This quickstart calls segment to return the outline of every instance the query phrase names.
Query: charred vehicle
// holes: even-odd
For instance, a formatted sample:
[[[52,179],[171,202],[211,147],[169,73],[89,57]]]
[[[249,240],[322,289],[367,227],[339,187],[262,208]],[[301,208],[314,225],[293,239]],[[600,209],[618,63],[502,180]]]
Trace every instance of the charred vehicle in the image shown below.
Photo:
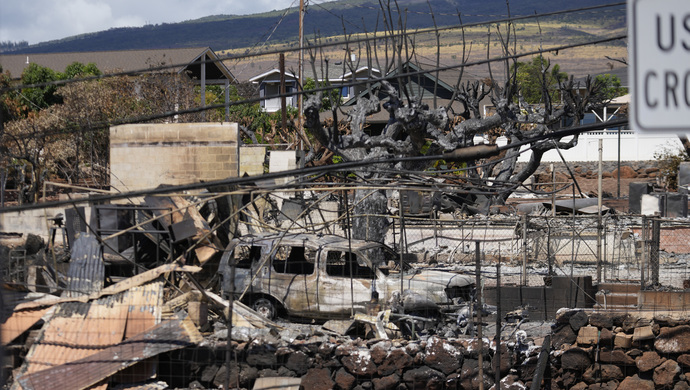
[[[415,269],[401,259],[399,254],[386,245],[367,241],[351,240],[336,236],[323,236],[311,234],[285,234],[287,235],[244,236],[231,241],[221,261],[219,271],[223,278],[223,293],[227,296],[234,292],[234,298],[242,301],[270,319],[280,312],[292,316],[325,319],[349,317],[356,312],[365,312],[374,305],[408,313],[422,314],[437,313],[454,309],[460,303],[469,299],[474,285],[470,276],[441,271]]]

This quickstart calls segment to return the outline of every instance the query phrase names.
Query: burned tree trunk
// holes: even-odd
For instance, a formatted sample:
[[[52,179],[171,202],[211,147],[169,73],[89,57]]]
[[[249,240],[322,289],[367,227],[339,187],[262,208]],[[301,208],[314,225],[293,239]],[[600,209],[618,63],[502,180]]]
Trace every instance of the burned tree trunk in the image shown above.
[[[384,241],[389,224],[388,219],[388,200],[385,194],[379,190],[356,190],[353,208],[352,229],[352,237],[355,239],[360,239],[379,242],[384,242]]]

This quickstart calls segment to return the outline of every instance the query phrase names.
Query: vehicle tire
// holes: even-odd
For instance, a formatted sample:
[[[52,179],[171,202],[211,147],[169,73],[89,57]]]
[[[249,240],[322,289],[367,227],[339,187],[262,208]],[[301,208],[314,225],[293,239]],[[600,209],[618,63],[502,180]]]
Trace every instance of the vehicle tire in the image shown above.
[[[265,298],[259,298],[254,301],[252,305],[253,310],[255,310],[258,314],[267,319],[271,320],[275,318],[276,312],[276,307],[273,302],[269,299]]]

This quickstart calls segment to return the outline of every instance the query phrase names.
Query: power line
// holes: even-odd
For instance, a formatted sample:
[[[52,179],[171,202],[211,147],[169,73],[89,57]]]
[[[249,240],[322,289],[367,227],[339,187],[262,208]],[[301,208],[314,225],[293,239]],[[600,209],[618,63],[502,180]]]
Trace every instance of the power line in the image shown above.
[[[282,97],[288,97],[300,94],[310,94],[332,90],[335,86],[325,86],[307,90],[302,90],[294,92],[253,98],[220,104],[201,106],[182,110],[178,110],[155,114],[95,123],[86,128],[82,126],[73,126],[71,131],[96,131],[110,126],[143,122],[172,117],[176,115],[189,114],[232,106],[259,102],[266,99]],[[363,81],[355,81],[339,84],[338,87],[346,87],[369,84],[401,78],[421,75],[437,71],[443,71],[497,62],[529,56],[540,55],[546,52],[553,52],[614,41],[624,39],[627,35],[618,36],[581,43],[576,43],[516,54],[474,61],[456,65],[451,65],[430,69],[383,76],[378,78],[374,77]],[[34,137],[39,134],[44,136],[62,134],[69,129],[61,129],[20,136],[16,138],[21,139]]]
[[[255,47],[259,46],[259,48],[265,46],[267,41],[271,38],[286,16],[297,0],[293,0],[293,1],[290,5],[285,11],[281,17],[271,30],[264,34],[260,39],[261,40],[267,35],[266,39],[261,42],[258,42],[251,47],[248,51],[249,52],[253,51]],[[245,70],[248,65],[248,63],[245,67],[240,70],[237,74],[241,74]],[[236,61],[239,62],[239,59]]]
[[[309,44],[303,49],[317,49],[341,45],[345,43],[350,44],[366,43],[366,42],[379,40],[385,38],[399,38],[414,35],[432,33],[443,31],[475,27],[490,24],[497,24],[527,19],[552,16],[600,9],[605,8],[619,6],[625,6],[625,2],[601,5],[530,15],[518,16],[499,19],[488,21],[454,25],[436,28],[417,29],[413,31],[407,31],[395,34],[389,34],[383,37],[377,36],[376,32],[372,32],[372,37],[359,38],[350,40],[342,41],[321,43],[313,45]],[[149,73],[183,67],[189,65],[187,62],[180,64],[176,64],[164,65],[123,72],[118,72],[89,77],[80,79],[58,80],[50,82],[25,85],[18,85],[0,89],[0,93],[12,90],[28,88],[38,88],[47,86],[68,84],[72,82],[89,81],[112,77],[137,75],[143,73]],[[248,58],[282,53],[297,52],[300,48],[288,49],[279,49],[253,54],[231,55],[214,59],[204,60],[203,63],[207,64],[221,61]]]
[[[293,176],[302,177],[330,172],[347,171],[356,168],[363,168],[367,167],[374,168],[378,164],[388,164],[400,162],[412,162],[442,160],[456,160],[457,156],[453,151],[442,155],[401,157],[344,162],[337,164],[268,173],[260,176],[231,178],[213,181],[162,187],[153,189],[133,191],[110,195],[93,196],[88,199],[80,199],[59,201],[31,204],[0,209],[0,214],[8,212],[14,212],[55,207],[85,203],[99,203],[122,199],[181,192],[205,189],[218,186],[237,185],[244,185],[257,182]],[[627,118],[613,121],[591,124],[547,133],[530,139],[517,142],[493,149],[499,152],[524,145],[549,139],[564,137],[590,131],[599,131],[605,128],[622,126],[628,123]],[[468,151],[472,159],[482,158],[481,149],[473,156],[471,148],[458,149]],[[298,184],[301,180],[295,180]]]

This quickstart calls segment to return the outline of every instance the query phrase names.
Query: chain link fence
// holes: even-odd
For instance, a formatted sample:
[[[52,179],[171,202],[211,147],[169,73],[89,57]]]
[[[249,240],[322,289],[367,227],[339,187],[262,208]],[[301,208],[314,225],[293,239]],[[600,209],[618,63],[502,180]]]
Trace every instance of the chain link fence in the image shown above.
[[[519,217],[446,219],[440,218],[406,218],[402,232],[398,217],[389,236],[391,245],[398,246],[402,237],[408,251],[417,254],[421,261],[461,265],[473,262],[475,258],[475,242],[481,242],[482,258],[489,262],[494,261],[500,256],[506,264],[526,268],[528,272],[551,275],[589,274],[596,280],[607,282],[631,282],[649,286],[659,285],[671,288],[689,288],[690,270],[690,221],[679,219],[664,219],[641,216],[606,215],[602,217],[601,226],[597,215],[543,216],[530,216]],[[541,282],[540,278],[535,278],[535,283]]]

